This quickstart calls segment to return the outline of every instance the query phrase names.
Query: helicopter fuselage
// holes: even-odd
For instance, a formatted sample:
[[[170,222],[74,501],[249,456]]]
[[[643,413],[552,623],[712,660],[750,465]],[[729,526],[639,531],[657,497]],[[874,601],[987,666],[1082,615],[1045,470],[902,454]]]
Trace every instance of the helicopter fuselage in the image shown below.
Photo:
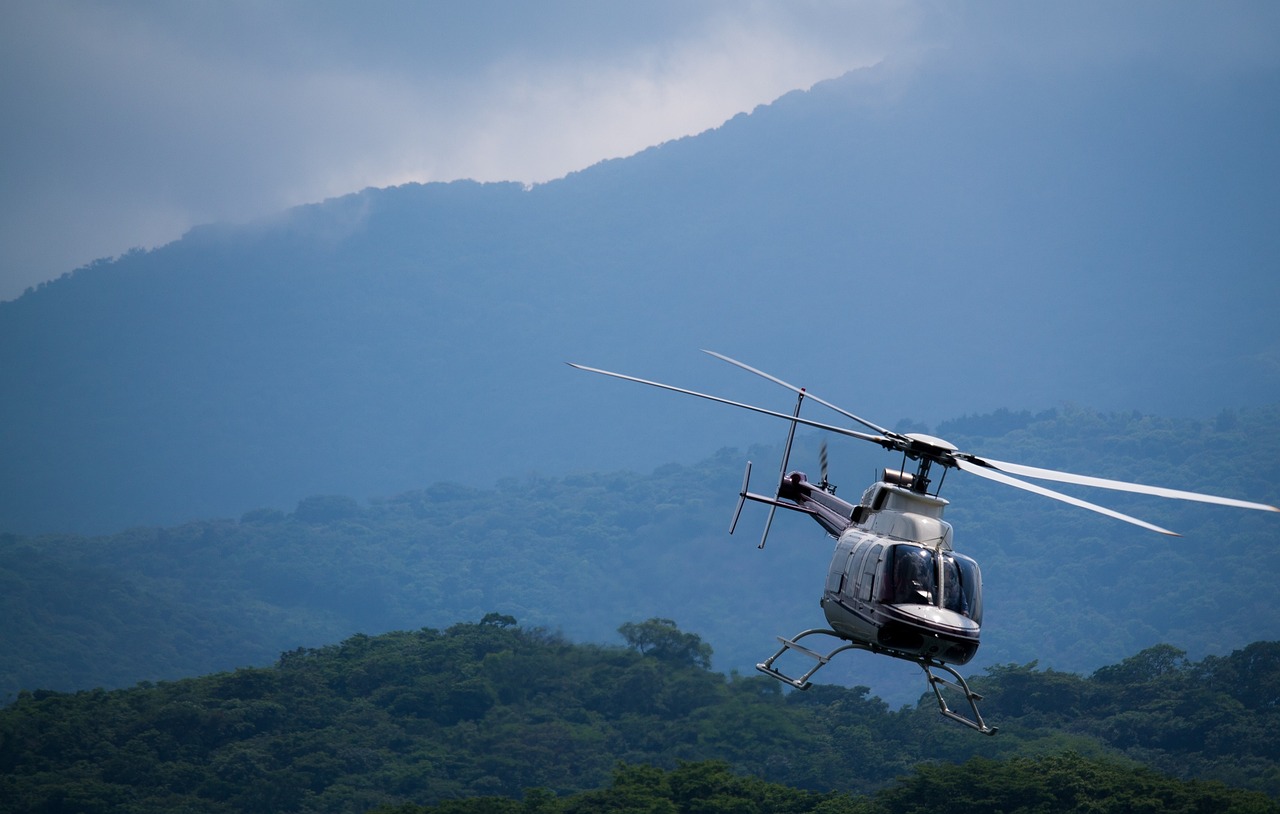
[[[981,577],[977,562],[952,550],[952,528],[941,516],[948,501],[886,480],[871,485],[857,506],[846,502],[820,486],[808,482],[803,474],[795,471],[785,478],[779,496],[807,512],[837,540],[820,603],[832,631],[871,650],[914,660],[924,658],[951,664],[966,664],[978,650],[982,612]]]

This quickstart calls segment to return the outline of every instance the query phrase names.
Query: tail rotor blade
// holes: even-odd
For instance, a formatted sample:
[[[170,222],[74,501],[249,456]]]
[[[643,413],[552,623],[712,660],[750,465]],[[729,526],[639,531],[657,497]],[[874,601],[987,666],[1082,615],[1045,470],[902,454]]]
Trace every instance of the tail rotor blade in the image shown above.
[[[748,494],[750,477],[752,466],[752,462],[748,461],[745,469],[742,486],[734,513],[729,531],[730,536],[734,533],[737,524]]]

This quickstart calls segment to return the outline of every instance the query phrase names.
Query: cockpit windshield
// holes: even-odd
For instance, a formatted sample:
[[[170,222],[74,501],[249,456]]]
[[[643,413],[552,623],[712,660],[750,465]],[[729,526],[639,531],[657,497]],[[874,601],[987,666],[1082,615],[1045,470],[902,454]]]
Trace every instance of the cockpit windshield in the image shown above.
[[[940,552],[914,545],[894,545],[886,558],[881,600],[893,604],[912,604],[931,605],[955,611],[981,624],[981,579],[977,563],[970,558],[953,552]]]

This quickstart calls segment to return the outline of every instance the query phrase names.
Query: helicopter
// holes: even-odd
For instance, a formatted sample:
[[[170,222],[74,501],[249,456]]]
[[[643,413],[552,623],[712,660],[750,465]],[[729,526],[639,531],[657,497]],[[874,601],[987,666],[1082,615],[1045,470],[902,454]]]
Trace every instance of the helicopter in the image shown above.
[[[789,390],[797,396],[792,412],[786,413],[620,373],[569,363],[575,369],[638,383],[780,418],[789,422],[777,486],[770,495],[750,491],[752,463],[748,460],[729,531],[733,535],[747,500],[769,506],[758,549],[764,547],[778,507],[808,515],[836,542],[820,603],[829,628],[809,628],[789,638],[778,636],[780,648],[756,667],[760,671],[799,690],[808,690],[817,671],[842,652],[860,650],[915,663],[923,670],[942,716],[990,736],[999,728],[986,724],[977,705],[983,699],[956,669],[970,661],[978,651],[982,618],[982,575],[976,560],[953,550],[953,528],[942,516],[948,502],[938,494],[950,468],[1086,509],[1162,534],[1179,536],[1169,529],[1024,480],[1028,478],[1279,513],[1280,508],[1262,503],[1096,477],[1000,461],[961,450],[945,440],[922,433],[899,433],[871,422],[768,373],[714,351],[702,351]],[[836,487],[829,482],[825,440],[820,447],[820,482],[812,483],[804,472],[788,469],[796,428],[800,425],[876,444],[902,456],[897,468],[885,467],[856,504],[836,496]],[[826,407],[871,432],[816,421],[799,415],[806,399]],[[799,675],[786,675],[776,663],[790,651],[813,661],[813,666]],[[960,693],[969,710],[951,708],[943,688]],[[942,470],[935,486],[933,479],[935,466]]]

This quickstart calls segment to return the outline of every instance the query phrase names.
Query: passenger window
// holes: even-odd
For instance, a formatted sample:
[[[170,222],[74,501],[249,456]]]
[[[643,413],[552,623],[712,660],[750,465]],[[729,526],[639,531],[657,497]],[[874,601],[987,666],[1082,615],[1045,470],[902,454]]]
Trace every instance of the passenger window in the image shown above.
[[[884,549],[884,545],[876,545],[869,548],[868,554],[862,565],[858,595],[860,599],[869,600],[873,594],[873,590],[877,568],[881,553]]]
[[[861,570],[862,564],[871,548],[871,545],[867,543],[862,543],[852,552],[846,566],[845,572],[847,576],[847,580],[852,580],[856,581]]]
[[[832,566],[829,573],[826,587],[829,592],[838,593],[843,586],[848,568],[850,555],[853,547],[849,545],[844,545],[833,556]]]

